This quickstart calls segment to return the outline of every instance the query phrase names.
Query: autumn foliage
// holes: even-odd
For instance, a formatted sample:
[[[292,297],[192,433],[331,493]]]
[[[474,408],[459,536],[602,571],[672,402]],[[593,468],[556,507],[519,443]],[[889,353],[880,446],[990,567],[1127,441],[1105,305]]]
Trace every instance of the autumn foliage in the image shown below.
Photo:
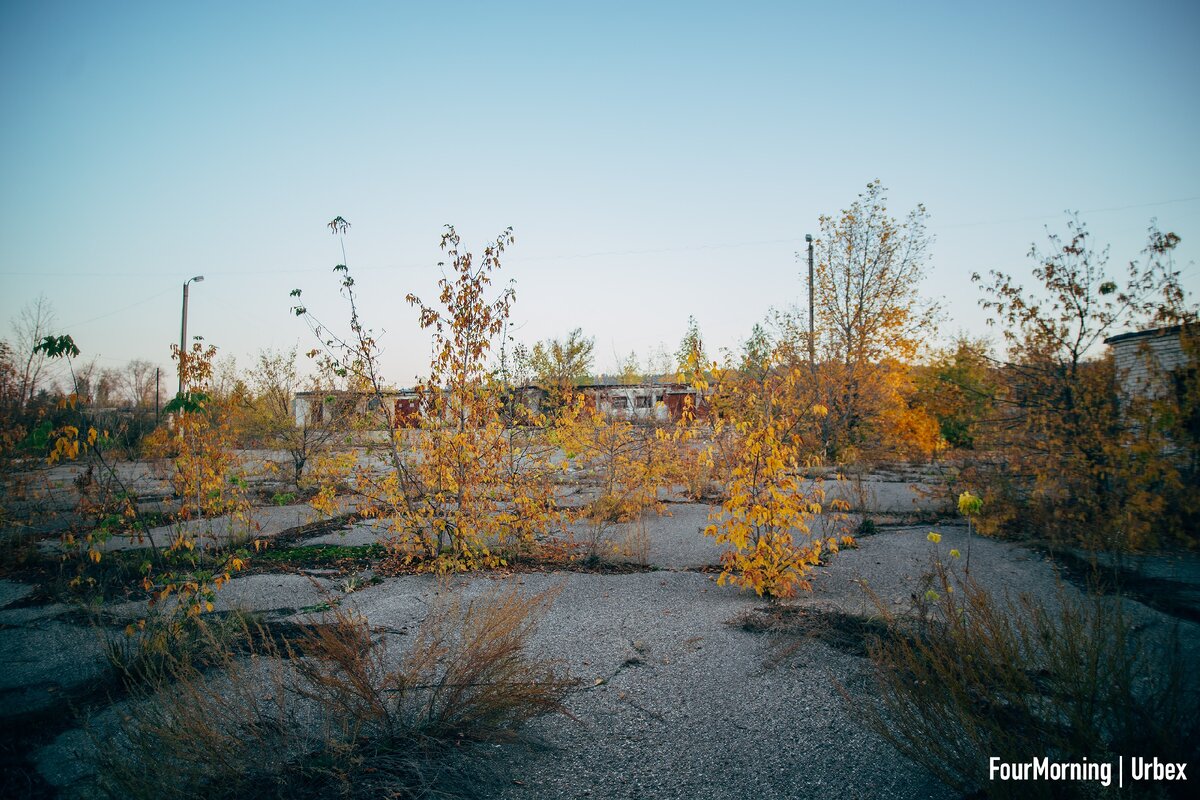
[[[1146,350],[1140,355],[1148,372],[1169,391],[1124,393],[1118,390],[1123,381],[1110,352],[1103,350],[1105,339],[1128,328],[1181,323],[1179,334],[1186,361],[1195,364],[1194,309],[1187,308],[1171,258],[1179,237],[1152,229],[1142,259],[1130,262],[1122,281],[1109,274],[1106,254],[1093,248],[1087,227],[1074,220],[1066,237],[1051,236],[1049,250],[1033,249],[1035,286],[1027,290],[1008,275],[994,272],[985,287],[984,307],[997,315],[1008,347],[1008,358],[995,369],[995,423],[986,427],[984,443],[994,456],[977,464],[987,503],[979,525],[984,532],[1032,533],[1060,543],[1117,551],[1174,543],[1195,543],[1197,509],[1195,438],[1184,421],[1196,417],[1195,366],[1167,375]]]
[[[344,480],[360,503],[359,513],[386,523],[390,549],[403,565],[440,572],[504,565],[506,554],[527,550],[557,519],[548,452],[537,429],[543,420],[505,401],[505,387],[490,370],[490,357],[508,318],[515,293],[510,286],[489,297],[493,277],[514,237],[508,230],[487,245],[479,259],[463,249],[457,232],[449,226],[441,241],[451,273],[440,280],[437,302],[428,304],[410,293],[407,300],[420,311],[420,326],[432,335],[432,354],[428,376],[416,389],[422,416],[419,429],[397,428],[378,367],[378,345],[372,334],[358,319],[353,279],[344,265],[339,265],[343,292],[352,307],[351,336],[325,338],[324,364],[373,397],[387,434],[386,442],[372,446],[387,466],[381,471],[348,455],[322,459],[317,468],[325,484],[316,504],[323,512],[335,509],[334,483]],[[307,309],[297,306],[297,314],[307,316]],[[313,320],[314,330],[328,331]]]
[[[797,390],[806,377],[805,370],[777,363],[774,355],[759,377],[713,368],[713,387],[700,383],[699,388],[712,388],[711,438],[721,445],[720,457],[727,472],[724,502],[704,533],[731,547],[722,556],[723,571],[718,581],[753,590],[759,595],[782,599],[811,588],[808,575],[825,553],[834,553],[852,539],[817,535],[812,520],[823,513],[824,492],[817,484],[804,480],[806,441],[828,411],[822,406],[799,403]],[[703,456],[709,465],[714,465],[715,448],[710,446]]]

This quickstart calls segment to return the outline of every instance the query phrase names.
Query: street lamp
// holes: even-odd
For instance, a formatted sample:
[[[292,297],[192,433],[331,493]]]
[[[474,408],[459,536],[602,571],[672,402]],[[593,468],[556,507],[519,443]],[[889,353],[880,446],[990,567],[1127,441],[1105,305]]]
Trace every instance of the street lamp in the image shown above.
[[[814,267],[813,262],[814,242],[812,234],[805,234],[805,240],[807,244],[808,268],[809,310],[809,344],[810,368],[815,375],[815,314],[814,291]]]
[[[193,282],[202,282],[204,278],[203,274],[190,279],[183,284],[182,313],[179,364],[179,377],[178,394],[182,395],[184,387],[184,366],[186,354],[187,318],[188,306],[189,284]]]

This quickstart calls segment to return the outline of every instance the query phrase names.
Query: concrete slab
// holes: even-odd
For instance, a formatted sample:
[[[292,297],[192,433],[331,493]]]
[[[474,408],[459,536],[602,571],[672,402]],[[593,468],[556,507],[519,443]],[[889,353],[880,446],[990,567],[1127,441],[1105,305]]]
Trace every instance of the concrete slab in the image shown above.
[[[35,588],[34,586],[6,579],[0,579],[0,608],[4,608],[25,598],[32,594]]]
[[[0,718],[41,710],[62,702],[63,695],[97,678],[106,669],[103,641],[104,633],[98,629],[55,621],[43,620],[30,627],[0,627]]]
[[[286,574],[257,574],[235,577],[215,595],[214,612],[241,611],[268,614],[290,614],[300,609],[314,607],[339,598],[342,593],[339,582],[308,575]],[[107,606],[104,610],[118,620],[134,620],[145,617],[148,613],[147,604],[141,600]],[[175,608],[176,597],[172,597],[158,610],[168,614]]]
[[[388,535],[388,523],[377,520],[364,520],[353,524],[349,528],[299,540],[296,544],[303,545],[333,545],[356,546],[373,544],[384,540]]]
[[[79,608],[61,603],[55,603],[47,605],[37,605],[15,608],[6,608],[0,611],[0,626],[25,626],[77,612]]]
[[[779,661],[770,638],[727,624],[740,613],[766,604],[750,593],[717,586],[714,576],[689,569],[718,563],[720,548],[701,534],[713,507],[702,504],[670,504],[671,516],[649,516],[640,522],[647,539],[647,559],[661,570],[628,574],[540,573],[460,575],[441,580],[429,575],[398,576],[347,594],[338,582],[293,575],[240,576],[219,593],[219,609],[239,607],[304,620],[319,617],[315,607],[332,599],[366,616],[398,655],[443,592],[475,599],[496,586],[536,591],[561,585],[563,591],[532,639],[532,655],[561,661],[582,682],[567,703],[573,719],[556,715],[536,721],[530,731],[552,746],[548,749],[506,750],[501,755],[522,784],[508,783],[498,795],[506,800],[569,797],[640,798],[840,798],[844,797],[941,798],[953,795],[854,721],[834,683],[866,687],[870,673],[866,662],[816,642],[802,642],[790,657]],[[966,566],[968,535],[963,525],[891,529],[863,538],[814,573],[814,592],[795,602],[827,604],[854,613],[875,613],[863,584],[897,609],[906,606],[934,556]],[[974,535],[970,540],[972,576],[998,593],[1029,593],[1053,601],[1059,589],[1052,563],[1036,552]],[[1167,626],[1175,622],[1141,605],[1125,604],[1149,624]],[[1200,627],[1183,624],[1191,653],[1200,639]],[[40,641],[40,648],[72,648],[68,640]],[[378,530],[366,523],[354,535],[375,536]],[[936,545],[926,538],[932,529],[942,537]],[[78,780],[77,771],[53,780]],[[350,543],[335,535],[329,544]]]

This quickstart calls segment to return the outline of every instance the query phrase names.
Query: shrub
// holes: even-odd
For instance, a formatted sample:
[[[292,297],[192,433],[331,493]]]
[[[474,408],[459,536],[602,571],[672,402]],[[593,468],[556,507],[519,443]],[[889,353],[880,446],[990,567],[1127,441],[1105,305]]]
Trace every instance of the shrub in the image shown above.
[[[949,786],[963,793],[981,792],[991,797],[1092,796],[1095,785],[1021,781],[1008,783],[988,781],[989,757],[1017,764],[1038,756],[1066,762],[1115,762],[1117,755],[1157,756],[1161,760],[1195,762],[1199,754],[1200,714],[1194,677],[1186,672],[1176,631],[1168,635],[1136,625],[1120,599],[1092,593],[1076,599],[1061,588],[1055,604],[1042,604],[1028,596],[998,601],[970,578],[960,579],[938,562],[917,597],[917,615],[896,615],[875,598],[888,632],[869,646],[880,699],[863,710],[866,722],[905,755],[924,766]],[[1153,797],[1167,785],[1134,787]]]
[[[194,622],[207,638],[216,668],[206,670],[183,658],[164,664],[156,679],[135,693],[117,739],[98,742],[101,789],[110,796],[138,798],[235,797],[453,797],[474,793],[496,774],[495,760],[474,757],[468,743],[512,740],[522,723],[537,715],[563,709],[562,702],[572,683],[556,664],[530,659],[526,649],[539,617],[555,599],[556,589],[527,596],[497,589],[467,604],[456,598],[432,607],[409,653],[397,664],[363,618],[335,606],[323,622],[304,627],[299,634],[277,640],[259,625],[244,621],[240,640],[235,646],[200,618]]]
[[[410,293],[405,300],[419,310],[420,327],[431,332],[433,355],[426,378],[415,388],[420,416],[420,430],[400,429],[379,366],[379,340],[359,317],[355,281],[344,263],[335,267],[351,312],[351,337],[340,339],[299,304],[292,311],[305,319],[324,344],[315,351],[324,370],[345,380],[374,407],[374,423],[391,434],[370,451],[386,470],[381,474],[350,456],[321,459],[313,468],[317,494],[311,505],[322,513],[333,513],[338,486],[345,483],[361,502],[356,513],[388,522],[390,550],[402,565],[440,573],[504,566],[508,552],[529,552],[558,520],[552,483],[551,451],[532,429],[543,423],[538,415],[521,413],[520,423],[506,416],[505,387],[488,364],[494,348],[501,343],[516,293],[511,285],[494,294],[490,288],[513,237],[510,228],[486,246],[478,259],[461,247],[461,238],[449,225],[440,242],[447,255],[447,275],[440,280],[438,299],[428,305]],[[340,236],[349,225],[339,217],[329,225]]]

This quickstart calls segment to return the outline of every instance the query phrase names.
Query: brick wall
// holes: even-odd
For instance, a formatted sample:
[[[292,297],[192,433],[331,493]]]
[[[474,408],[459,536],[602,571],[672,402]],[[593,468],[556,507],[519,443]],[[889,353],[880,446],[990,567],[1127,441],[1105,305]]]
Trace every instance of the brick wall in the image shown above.
[[[1178,329],[1170,329],[1147,335],[1120,339],[1111,343],[1121,393],[1126,396],[1159,397],[1171,389],[1170,374],[1185,365],[1186,359],[1182,348]]]

